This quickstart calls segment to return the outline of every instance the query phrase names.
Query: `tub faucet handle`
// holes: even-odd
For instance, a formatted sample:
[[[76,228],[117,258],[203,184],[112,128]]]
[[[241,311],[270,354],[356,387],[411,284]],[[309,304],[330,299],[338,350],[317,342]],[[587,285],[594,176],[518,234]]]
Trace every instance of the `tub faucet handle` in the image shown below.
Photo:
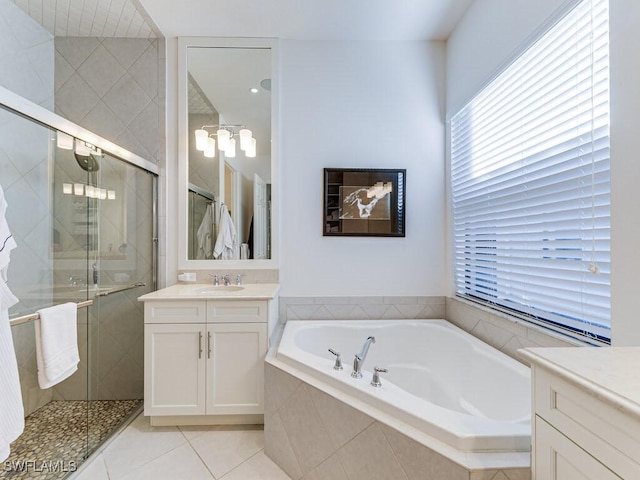
[[[343,368],[341,360],[341,356],[340,352],[337,352],[330,348],[327,350],[334,355],[336,356],[335,364],[334,365],[333,369],[336,370],[343,370]]]
[[[380,375],[378,374],[383,373],[387,373],[388,371],[387,369],[374,366],[374,373],[372,378],[371,385],[374,387],[381,387]]]

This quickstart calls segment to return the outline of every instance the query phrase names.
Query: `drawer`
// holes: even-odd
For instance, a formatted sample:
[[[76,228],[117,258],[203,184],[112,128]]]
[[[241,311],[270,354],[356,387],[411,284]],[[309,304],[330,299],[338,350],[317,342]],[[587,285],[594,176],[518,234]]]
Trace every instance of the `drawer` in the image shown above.
[[[624,478],[640,478],[640,434],[640,421],[622,412],[588,392],[538,367],[534,371],[535,382],[534,405],[537,414],[616,473]]]
[[[207,321],[210,323],[230,323],[239,322],[260,323],[267,322],[268,314],[268,301],[245,300],[215,301],[209,300],[207,303]]]
[[[206,301],[181,301],[145,301],[144,306],[144,321],[149,324],[166,323],[205,323],[207,311],[206,306]]]

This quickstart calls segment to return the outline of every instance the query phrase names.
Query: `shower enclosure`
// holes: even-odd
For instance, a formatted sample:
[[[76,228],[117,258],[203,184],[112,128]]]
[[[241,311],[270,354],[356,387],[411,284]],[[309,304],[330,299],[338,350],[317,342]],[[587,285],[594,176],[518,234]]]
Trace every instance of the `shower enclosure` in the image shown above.
[[[125,421],[141,409],[143,392],[143,306],[136,298],[155,289],[157,174],[156,166],[50,113],[37,120],[0,104],[0,180],[8,205],[6,218],[18,247],[12,251],[7,284],[20,301],[8,311],[18,364],[25,417],[25,431],[11,446],[11,456],[0,467],[0,478],[21,478],[56,479],[68,476]],[[38,386],[34,325],[38,320],[36,313],[39,309],[66,302],[77,302],[77,325],[80,366],[71,377],[47,390]],[[53,117],[55,126],[75,135],[69,135],[47,124]]]

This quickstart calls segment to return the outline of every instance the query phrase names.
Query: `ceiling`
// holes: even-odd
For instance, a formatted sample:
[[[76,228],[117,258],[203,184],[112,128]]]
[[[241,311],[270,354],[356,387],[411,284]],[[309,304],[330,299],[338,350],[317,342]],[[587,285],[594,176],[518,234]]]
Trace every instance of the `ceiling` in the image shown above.
[[[55,36],[85,36],[153,38],[159,36],[267,37],[306,40],[445,40],[473,0],[164,0],[10,0],[26,12]]]

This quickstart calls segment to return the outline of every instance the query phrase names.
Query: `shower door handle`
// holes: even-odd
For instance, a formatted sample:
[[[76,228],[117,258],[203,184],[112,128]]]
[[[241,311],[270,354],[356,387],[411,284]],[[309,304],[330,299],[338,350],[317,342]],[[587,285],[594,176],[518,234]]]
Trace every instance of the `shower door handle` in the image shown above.
[[[212,337],[211,332],[208,332],[208,336],[207,343],[208,353],[207,358],[210,359],[211,357],[211,353],[212,349],[211,344],[211,339]]]
[[[199,359],[202,358],[202,354],[203,350],[202,345],[202,339],[203,335],[201,331],[199,333],[199,345],[198,349],[199,349],[198,357]]]

